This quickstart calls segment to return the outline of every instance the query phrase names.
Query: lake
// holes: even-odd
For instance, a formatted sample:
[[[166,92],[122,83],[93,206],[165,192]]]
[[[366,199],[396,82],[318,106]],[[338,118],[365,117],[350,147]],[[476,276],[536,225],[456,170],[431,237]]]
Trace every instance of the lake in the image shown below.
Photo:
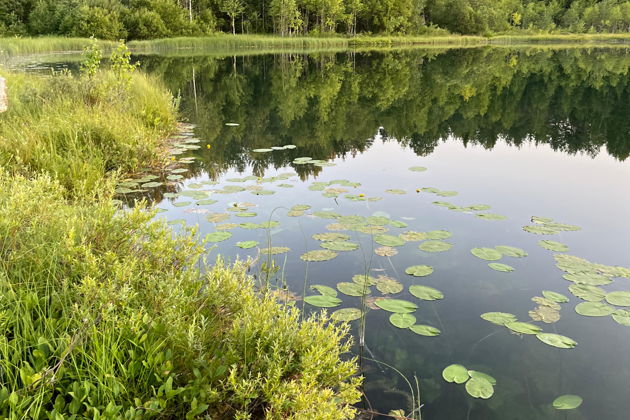
[[[628,419],[630,366],[630,292],[630,280],[630,260],[630,57],[626,48],[559,49],[480,48],[231,56],[136,56],[145,70],[162,78],[179,99],[186,125],[175,149],[176,170],[156,182],[149,195],[175,231],[198,225],[200,238],[208,238],[208,262],[220,255],[228,261],[252,258],[251,272],[260,284],[271,287],[283,301],[314,313],[324,306],[339,316],[362,317],[351,322],[355,355],[360,356],[366,396],[359,408],[385,414],[394,409],[412,410],[412,394],[422,405],[422,419]],[[475,385],[446,382],[442,370],[454,363],[492,376],[496,381],[491,398],[474,398]],[[565,393],[581,396],[583,404],[572,410],[556,410],[551,403]],[[138,195],[120,194],[129,203]],[[120,187],[123,194],[135,184]]]

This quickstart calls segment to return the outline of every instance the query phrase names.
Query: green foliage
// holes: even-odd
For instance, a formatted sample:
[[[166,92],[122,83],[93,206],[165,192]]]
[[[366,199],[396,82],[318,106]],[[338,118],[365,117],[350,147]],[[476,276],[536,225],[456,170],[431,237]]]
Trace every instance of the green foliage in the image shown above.
[[[83,60],[80,65],[81,73],[91,79],[95,77],[100,67],[101,62],[102,58],[102,52],[100,48],[99,48],[95,39],[91,37],[91,44],[83,49]]]

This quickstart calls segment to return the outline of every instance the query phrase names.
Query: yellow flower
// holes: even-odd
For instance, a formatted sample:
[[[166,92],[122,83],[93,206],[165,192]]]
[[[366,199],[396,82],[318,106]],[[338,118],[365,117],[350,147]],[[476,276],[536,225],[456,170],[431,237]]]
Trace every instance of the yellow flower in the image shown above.
[[[416,189],[416,192],[419,193],[421,192],[421,189]]]
[[[363,197],[366,195],[362,194],[359,194],[359,197]]]
[[[211,145],[209,143],[207,146],[207,149],[211,149]]]

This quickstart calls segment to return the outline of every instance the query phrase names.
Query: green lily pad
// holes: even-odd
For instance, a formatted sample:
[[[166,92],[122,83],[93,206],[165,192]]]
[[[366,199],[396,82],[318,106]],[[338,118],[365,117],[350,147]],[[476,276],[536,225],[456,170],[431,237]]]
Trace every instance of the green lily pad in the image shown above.
[[[523,230],[530,233],[544,235],[551,235],[559,233],[559,230],[557,230],[551,227],[544,225],[529,225],[523,227]]]
[[[388,189],[384,191],[391,194],[402,195],[406,194],[406,191],[401,189]]]
[[[426,265],[414,265],[416,266],[411,266],[406,269],[405,272],[410,275],[417,277],[421,277],[430,275],[433,271],[433,267]]]
[[[551,307],[547,306],[540,305],[533,310],[529,311],[530,318],[534,321],[541,321],[547,323],[553,323],[557,322],[560,318],[560,314],[558,310]]]
[[[312,235],[313,239],[320,241],[346,241],[350,239],[350,235],[345,234],[341,233],[332,232],[328,232],[326,233],[321,233]]]
[[[517,322],[517,317],[513,314],[501,312],[486,312],[488,313],[481,314],[481,318],[492,323],[497,325],[504,326],[509,323]]]
[[[235,216],[240,217],[253,217],[257,216],[257,213],[253,212],[248,212],[240,211],[236,213]]]
[[[426,237],[426,239],[435,240],[441,240],[450,238],[452,235],[452,233],[448,231],[444,230],[434,230],[425,233]]]
[[[304,297],[304,301],[309,304],[317,307],[328,308],[335,307],[340,305],[342,301],[336,297],[325,295],[314,295],[310,296]]]
[[[584,284],[594,286],[606,285],[612,283],[611,279],[603,275],[597,273],[591,272],[581,272],[575,273],[564,274],[563,278],[569,281],[580,284]]]
[[[154,182],[150,182],[142,184],[141,187],[146,188],[153,188],[158,187],[163,185],[163,183],[162,182],[158,182],[152,181]]]
[[[435,194],[442,197],[450,197],[457,196],[459,192],[455,191],[440,191]]]
[[[417,172],[423,172],[427,171],[427,169],[426,167],[418,166],[413,166],[409,168],[410,171]]]
[[[522,322],[511,322],[504,324],[507,328],[517,333],[524,334],[529,334],[533,335],[541,333],[542,329],[536,325],[530,323]]]
[[[409,328],[410,330],[419,335],[433,337],[431,336],[436,336],[440,335],[441,331],[438,329],[434,327],[426,325],[417,324],[410,327]]]
[[[227,213],[210,213],[206,215],[206,220],[212,223],[219,223],[228,220],[231,216]]]
[[[489,399],[494,393],[494,387],[489,381],[482,377],[473,377],[466,383],[465,388],[468,394],[474,398]]]
[[[416,297],[420,299],[430,301],[443,299],[444,297],[443,293],[440,291],[431,287],[422,285],[413,285],[409,287],[410,293]]]
[[[320,294],[335,297],[337,297],[337,291],[331,287],[323,285],[316,284],[310,286],[311,290],[318,291]]]
[[[574,348],[577,344],[574,340],[568,337],[557,334],[551,333],[540,333],[535,336],[542,342],[551,346],[564,349],[570,349]]]
[[[585,316],[594,317],[607,316],[612,314],[617,310],[611,306],[601,302],[583,302],[576,305],[575,310],[578,314]]]
[[[383,247],[379,247],[374,250],[375,254],[381,256],[390,257],[395,255],[399,253],[398,252],[395,248],[386,246],[381,246]]]
[[[464,210],[471,211],[481,211],[488,210],[492,207],[491,206],[484,204],[474,204],[476,205],[472,205],[465,207],[464,206]]]
[[[198,201],[194,204],[199,205],[211,205],[217,203],[217,200],[211,199],[203,199]]]
[[[407,231],[399,235],[399,237],[408,242],[422,241],[423,240],[428,239],[427,232]]]
[[[192,204],[192,202],[188,201],[185,201],[181,202],[173,203],[173,206],[176,207],[184,207],[188,206]]]
[[[606,293],[604,290],[598,287],[585,284],[573,284],[569,286],[569,291],[575,296],[583,300],[592,302],[596,302],[600,301],[605,298]]]
[[[371,293],[369,286],[363,286],[356,283],[350,282],[341,282],[337,284],[337,289],[342,293],[346,295],[356,297],[360,297]]]
[[[477,216],[475,217],[485,220],[503,220],[507,219],[507,217],[502,215],[490,213],[479,213],[474,215]]]
[[[320,244],[321,247],[327,249],[334,251],[353,251],[358,249],[359,245],[353,242],[345,241],[327,241]]]
[[[405,241],[401,238],[396,236],[384,234],[381,234],[374,237],[374,241],[379,244],[384,246],[395,247],[401,246],[405,244]]]
[[[374,285],[378,283],[377,279],[371,276],[369,276],[365,274],[357,274],[352,277],[352,281],[357,284],[361,286],[365,285],[370,286]]]
[[[468,370],[468,373],[471,378],[481,378],[487,381],[494,386],[495,384],[496,386],[497,382],[495,378],[485,373],[473,370]]]
[[[514,268],[506,264],[498,263],[489,263],[488,266],[494,270],[496,271],[505,272],[510,272],[514,271]]]
[[[521,258],[529,256],[528,255],[528,253],[524,250],[516,247],[500,245],[501,246],[496,246],[495,249],[505,256],[517,258]]]
[[[556,292],[544,290],[542,293],[544,297],[553,301],[557,303],[564,303],[569,302],[569,298],[564,295]]]
[[[231,232],[223,231],[219,231],[217,232],[213,232],[206,235],[205,239],[209,242],[215,242],[213,243],[224,241],[232,237],[232,233]]]
[[[462,384],[469,380],[470,378],[468,371],[464,366],[457,364],[453,364],[448,366],[444,369],[442,373],[442,377],[448,382],[453,383]]]
[[[492,248],[472,248],[471,251],[472,255],[476,256],[476,257],[481,259],[493,261],[498,260],[502,258],[502,253]]]
[[[253,149],[252,152],[257,153],[264,153],[271,152],[274,150],[270,148],[261,148],[259,149]]]
[[[624,307],[630,306],[630,291],[617,291],[608,293],[605,297],[605,300],[609,303],[613,305],[620,306],[626,306]]]
[[[621,325],[628,326],[630,327],[630,311],[622,309],[615,311],[612,315],[613,320]]]
[[[170,173],[175,174],[179,174],[188,172],[189,170],[185,168],[178,168],[170,171]]]
[[[443,252],[447,251],[451,249],[453,245],[447,242],[441,241],[427,241],[419,244],[419,249],[426,252]]]
[[[405,228],[408,226],[407,223],[405,223],[401,221],[391,220],[393,221],[390,221],[389,225],[396,228]]]
[[[552,404],[555,409],[562,410],[568,410],[578,408],[582,404],[583,400],[580,396],[568,394],[567,395],[563,395],[555,399]]]
[[[290,251],[290,247],[270,247],[266,248],[261,248],[259,252],[263,255],[276,255],[286,253]]]
[[[184,178],[182,175],[168,175],[166,178],[167,180],[174,181],[180,180]]]
[[[413,325],[414,325],[416,321],[416,317],[414,315],[407,313],[392,313],[389,318],[391,324],[399,328],[403,329],[408,328]]]
[[[558,252],[565,252],[569,251],[569,247],[566,245],[560,242],[548,240],[541,240],[537,243],[543,248],[551,251]]]
[[[383,294],[395,294],[401,292],[403,289],[403,285],[395,279],[385,276],[378,276],[376,286],[377,290]]]
[[[387,311],[395,313],[410,313],[415,311],[418,307],[415,303],[403,300],[397,299],[378,299],[374,302],[376,306]]]
[[[330,250],[314,250],[304,253],[300,257],[303,261],[316,262],[331,260],[337,257],[339,255],[335,252]]]
[[[244,249],[249,249],[257,246],[260,243],[257,241],[239,241],[241,242],[237,242],[236,245],[237,246]]]
[[[343,308],[333,312],[331,315],[331,318],[336,321],[343,322],[348,322],[356,320],[361,318],[362,314],[361,310],[357,308]]]

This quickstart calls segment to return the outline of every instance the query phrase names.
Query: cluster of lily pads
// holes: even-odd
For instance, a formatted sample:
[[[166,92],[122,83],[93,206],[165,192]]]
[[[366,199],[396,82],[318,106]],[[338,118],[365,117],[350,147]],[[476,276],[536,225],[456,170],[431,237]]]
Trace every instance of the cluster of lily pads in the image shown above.
[[[478,258],[489,261],[497,261],[505,257],[520,258],[527,257],[528,253],[524,250],[513,246],[500,245],[493,248],[485,247],[480,247],[471,249],[471,254]],[[487,265],[495,271],[506,272],[510,272],[514,271],[514,267],[502,263],[492,262]]]
[[[537,216],[533,216],[531,219],[534,225],[528,225],[523,227],[523,230],[530,233],[544,235],[550,235],[557,234],[561,232],[570,231],[579,231],[581,228],[578,226],[556,222],[550,218]]]
[[[494,393],[494,387],[497,383],[496,379],[485,373],[473,370],[469,370],[461,364],[453,364],[446,367],[441,374],[444,380],[450,383],[465,384],[466,393],[475,398],[487,399],[491,398]]]
[[[266,153],[275,151],[296,149],[297,146],[290,144],[289,145],[279,146],[273,146],[269,148],[265,148],[253,149],[252,152],[257,153]]]

